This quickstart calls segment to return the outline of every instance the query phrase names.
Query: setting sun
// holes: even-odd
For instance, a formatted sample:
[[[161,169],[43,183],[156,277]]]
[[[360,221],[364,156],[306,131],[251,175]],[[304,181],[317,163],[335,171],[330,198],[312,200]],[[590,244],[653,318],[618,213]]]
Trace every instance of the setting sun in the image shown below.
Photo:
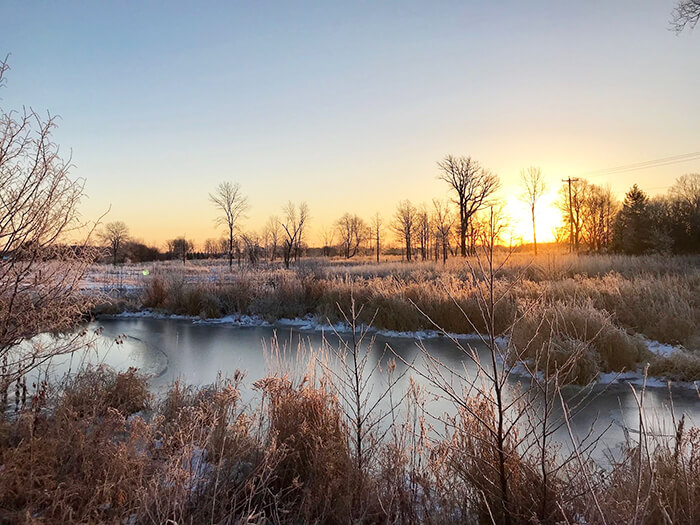
[[[548,243],[556,241],[555,231],[562,225],[562,211],[557,207],[558,195],[557,190],[549,189],[536,204],[536,230],[538,242]],[[510,195],[506,201],[506,212],[512,223],[512,242],[530,244],[533,240],[532,214],[529,206],[516,195]]]

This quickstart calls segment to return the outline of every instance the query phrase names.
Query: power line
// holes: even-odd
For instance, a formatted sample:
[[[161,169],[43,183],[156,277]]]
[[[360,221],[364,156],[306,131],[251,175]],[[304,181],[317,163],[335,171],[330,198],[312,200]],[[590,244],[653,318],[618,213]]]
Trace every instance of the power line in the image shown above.
[[[628,164],[589,172],[590,173],[595,173],[603,171],[608,171],[620,169],[624,169],[637,166],[641,166],[646,164],[660,162],[670,161],[687,157],[692,157],[700,155],[700,151],[694,152],[655,159],[632,164]]]
[[[607,175],[618,174],[671,165],[696,160],[700,160],[700,151],[650,160],[642,162],[624,165],[598,170],[587,172],[580,175],[582,177],[594,178]]]
[[[667,185],[665,186],[661,186],[651,187],[641,188],[647,191],[663,189],[667,189],[672,187],[674,185]]]

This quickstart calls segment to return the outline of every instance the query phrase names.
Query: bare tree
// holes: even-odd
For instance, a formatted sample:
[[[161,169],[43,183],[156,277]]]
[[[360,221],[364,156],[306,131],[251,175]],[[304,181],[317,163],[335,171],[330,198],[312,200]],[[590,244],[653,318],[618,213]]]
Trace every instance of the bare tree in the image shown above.
[[[204,251],[208,257],[212,257],[217,255],[220,253],[219,249],[220,245],[220,241],[216,239],[210,238],[205,240],[204,247]]]
[[[283,207],[284,221],[279,223],[284,232],[283,249],[283,256],[285,267],[289,268],[292,259],[298,259],[298,254],[301,243],[301,239],[305,225],[309,217],[309,212],[308,205],[304,202],[296,206],[290,201]]]
[[[530,208],[533,232],[533,243],[535,256],[537,253],[536,226],[536,204],[544,194],[547,187],[539,167],[530,166],[527,170],[521,170],[521,182],[522,192],[519,198]]]
[[[245,232],[240,235],[243,244],[245,256],[251,265],[255,265],[260,259],[263,252],[261,245],[259,236],[254,232]]]
[[[83,180],[70,178],[71,159],[60,158],[58,145],[51,140],[57,119],[50,115],[45,118],[32,110],[13,112],[0,107],[0,397],[5,400],[8,385],[33,368],[41,365],[55,355],[76,350],[77,339],[72,337],[18,345],[41,333],[59,333],[71,329],[92,306],[93,299],[81,292],[80,282],[96,253],[87,246],[90,234],[78,220],[77,206],[83,193]],[[3,76],[9,68],[5,61],[0,61],[0,86],[4,85]]]
[[[234,233],[238,227],[239,220],[244,217],[249,206],[247,198],[242,193],[239,183],[222,182],[217,187],[214,193],[209,195],[209,198],[223,214],[216,219],[217,225],[223,225],[227,228],[229,241],[228,252],[229,268],[232,268],[233,255]]]
[[[129,240],[129,234],[127,225],[121,221],[116,221],[105,224],[103,229],[99,234],[99,238],[109,246],[112,257],[113,266],[117,264],[119,254],[121,249],[125,242]]]
[[[375,242],[376,262],[379,262],[380,258],[380,238],[383,231],[383,220],[378,211],[372,219],[371,224],[371,233],[374,237]]]
[[[467,255],[467,232],[473,215],[483,207],[499,188],[500,184],[498,176],[485,169],[476,161],[469,157],[456,157],[448,155],[441,161],[437,163],[441,173],[438,178],[446,182],[456,195],[455,200],[459,210],[460,248],[462,257]]]
[[[672,198],[679,200],[695,210],[700,210],[700,173],[691,173],[680,176],[676,181],[673,186],[669,189],[669,193]]]
[[[436,258],[441,250],[443,264],[445,264],[448,256],[449,249],[450,235],[455,219],[450,209],[449,204],[437,199],[433,199],[433,216],[432,223],[435,234],[436,248]]]
[[[561,210],[563,223],[569,228],[569,241],[572,251],[577,252],[579,249],[582,236],[582,231],[586,190],[589,186],[588,182],[582,179],[571,180],[570,185],[564,184],[560,190],[557,206]]]
[[[677,33],[682,32],[688,25],[691,29],[695,27],[700,19],[700,0],[680,0],[672,12],[672,17],[671,22],[673,30]]]
[[[335,236],[335,232],[334,228],[325,227],[322,231],[322,242],[323,244],[322,248],[322,252],[324,256],[329,257],[331,253],[331,249],[333,246]]]
[[[170,253],[176,258],[182,260],[183,264],[186,264],[187,256],[193,249],[193,243],[184,237],[180,237],[168,241],[168,248]]]
[[[367,240],[369,233],[366,223],[359,216],[346,213],[336,222],[336,230],[339,234],[341,246],[346,259],[354,257],[358,252],[360,245]]]
[[[603,187],[591,184],[587,188],[582,197],[581,216],[581,237],[590,250],[599,252],[612,245],[613,235],[613,228],[616,215],[619,208],[619,203],[612,193],[610,187]]]
[[[268,257],[271,262],[275,260],[277,253],[278,246],[281,233],[281,230],[279,218],[275,216],[270,216],[264,227],[263,234],[265,246]]]
[[[416,211],[416,230],[421,257],[422,260],[426,260],[430,251],[431,229],[428,211],[423,203]]]
[[[225,238],[221,238],[216,241],[216,253],[217,255],[222,254],[227,254],[229,250],[229,239]]]
[[[309,209],[306,202],[302,202],[299,206],[299,219],[298,233],[295,244],[294,249],[294,260],[298,261],[301,255],[304,246],[303,241],[303,236],[305,232],[305,228],[309,213]]]
[[[415,207],[408,199],[400,202],[395,213],[392,227],[398,238],[405,246],[405,254],[406,260],[410,262],[412,259],[412,242],[415,235],[415,228],[417,219],[416,215],[417,213]]]

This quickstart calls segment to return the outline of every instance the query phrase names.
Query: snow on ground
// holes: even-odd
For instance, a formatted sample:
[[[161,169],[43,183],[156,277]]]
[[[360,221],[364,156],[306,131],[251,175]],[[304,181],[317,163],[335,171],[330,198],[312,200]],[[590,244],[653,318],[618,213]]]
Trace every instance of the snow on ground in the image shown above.
[[[654,377],[647,377],[645,383],[643,371],[639,370],[634,371],[628,371],[620,373],[613,372],[607,373],[600,372],[597,377],[597,383],[603,385],[625,383],[641,386],[654,387],[658,388],[667,386],[667,381],[662,378]],[[695,388],[695,383],[691,382],[673,382],[674,385]]]
[[[231,325],[252,327],[259,326],[271,326],[271,324],[258,316],[253,316],[241,314],[234,314],[218,318],[212,318],[202,319],[198,317],[193,318],[193,322],[196,324],[210,324],[214,325],[227,324]]]
[[[649,350],[656,355],[662,357],[667,357],[677,351],[681,351],[682,347],[672,345],[652,340],[645,338],[643,338],[646,345]]]

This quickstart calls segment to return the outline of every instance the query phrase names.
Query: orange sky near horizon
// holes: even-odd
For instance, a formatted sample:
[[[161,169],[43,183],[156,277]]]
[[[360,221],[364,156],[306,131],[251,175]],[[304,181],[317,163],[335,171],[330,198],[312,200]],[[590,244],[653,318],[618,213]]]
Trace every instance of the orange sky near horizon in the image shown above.
[[[149,192],[130,199],[128,207],[114,205],[103,221],[122,220],[129,226],[131,237],[164,249],[168,239],[184,235],[201,247],[206,239],[225,237],[224,229],[216,226],[217,209],[208,201],[208,194],[216,185],[212,183],[209,187],[198,186],[197,192],[189,191],[182,193],[166,187],[158,197]],[[357,188],[342,182],[335,189],[331,178],[324,185],[326,194],[319,197],[316,192],[305,193],[303,187],[290,187],[287,199],[296,202],[307,201],[311,214],[306,237],[312,246],[319,245],[324,228],[329,228],[345,212],[356,213],[368,221],[378,211],[387,224],[391,221],[397,204],[406,197],[417,205],[424,204],[430,209],[433,198],[449,199],[451,195],[444,182],[437,180],[438,171],[436,166],[431,174],[424,177],[414,176],[411,184],[405,184],[395,190],[383,188],[378,175],[374,191],[362,180]],[[645,170],[612,177],[595,177],[587,179],[592,183],[610,186],[621,201],[632,184],[637,183],[651,196],[665,193],[677,177],[685,173],[700,172],[700,160],[672,166]],[[509,222],[507,238],[515,243],[532,243],[532,229],[530,211],[518,198],[521,193],[520,176],[518,172],[501,177],[502,187],[498,194]],[[582,170],[556,170],[557,176],[542,167],[548,189],[537,205],[536,221],[538,242],[550,242],[554,240],[553,230],[561,224],[561,213],[556,205],[563,178],[580,175]],[[245,231],[261,232],[269,216],[280,215],[287,188],[267,188],[255,185],[249,190],[243,185],[242,189],[249,199],[250,208],[240,227]],[[104,195],[94,199],[87,197],[82,204],[83,218],[90,219],[105,211],[94,205],[105,202]],[[164,199],[169,203],[166,209],[154,214],[147,201],[155,198]],[[394,242],[393,235],[387,228],[385,242]],[[275,203],[270,195],[278,198]],[[87,192],[91,188],[88,179]]]

